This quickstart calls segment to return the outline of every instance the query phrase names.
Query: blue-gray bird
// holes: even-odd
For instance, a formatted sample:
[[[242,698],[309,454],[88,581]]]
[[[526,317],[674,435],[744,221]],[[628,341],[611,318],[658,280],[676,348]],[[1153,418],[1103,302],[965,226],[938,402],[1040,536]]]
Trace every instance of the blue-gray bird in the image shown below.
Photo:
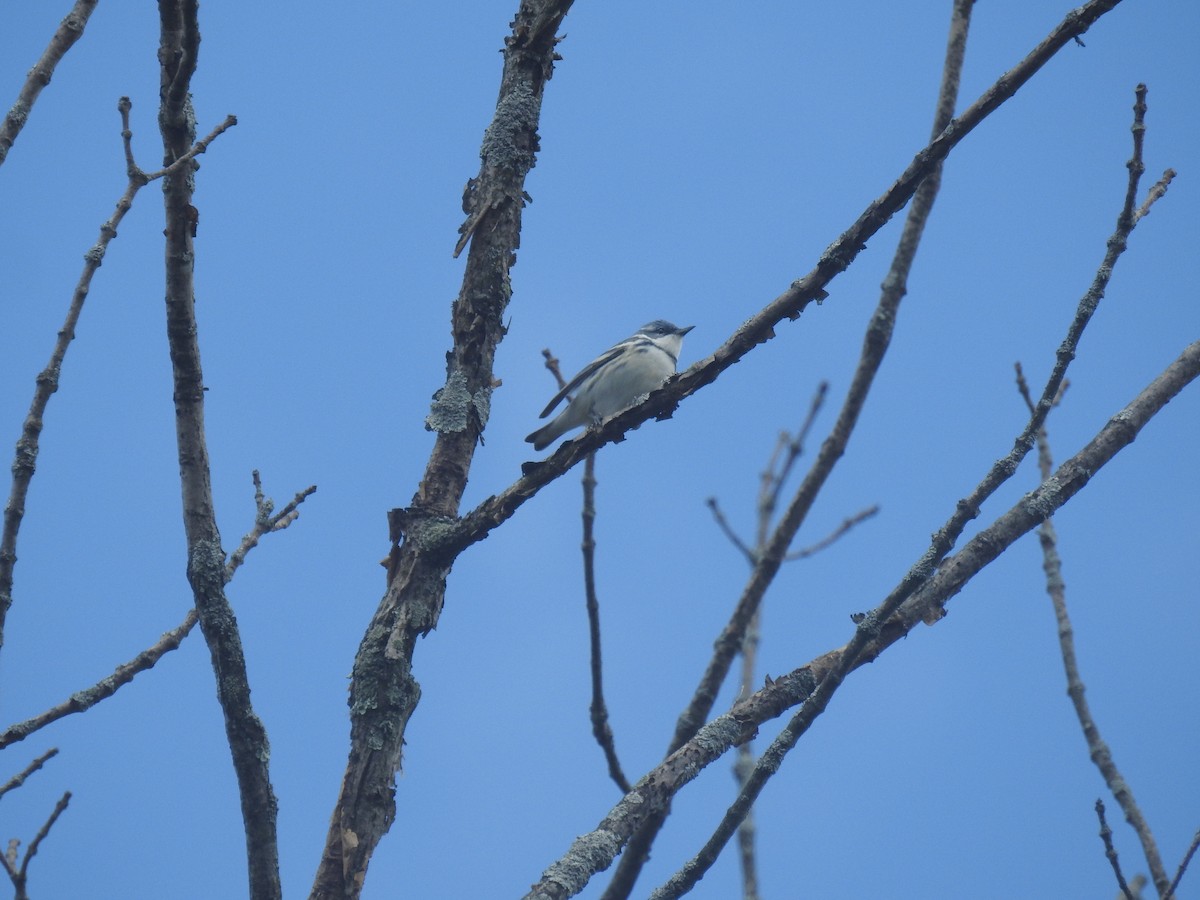
[[[565,398],[570,396],[566,408],[549,423],[525,438],[541,451],[565,432],[578,427],[596,424],[629,407],[640,397],[656,389],[675,372],[683,338],[694,326],[678,327],[664,320],[655,320],[642,327],[637,333],[606,351],[576,375],[550,401],[539,417],[544,419]]]

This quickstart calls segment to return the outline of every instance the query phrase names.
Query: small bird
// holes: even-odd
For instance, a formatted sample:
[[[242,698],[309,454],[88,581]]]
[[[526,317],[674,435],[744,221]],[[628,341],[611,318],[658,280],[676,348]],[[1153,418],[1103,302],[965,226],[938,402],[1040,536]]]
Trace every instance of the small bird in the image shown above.
[[[694,326],[678,327],[662,319],[645,324],[637,333],[607,350],[576,375],[553,397],[539,417],[544,419],[565,398],[572,394],[565,409],[549,423],[525,438],[537,450],[542,450],[564,433],[580,426],[596,424],[629,407],[640,397],[657,388],[675,372],[683,338]]]

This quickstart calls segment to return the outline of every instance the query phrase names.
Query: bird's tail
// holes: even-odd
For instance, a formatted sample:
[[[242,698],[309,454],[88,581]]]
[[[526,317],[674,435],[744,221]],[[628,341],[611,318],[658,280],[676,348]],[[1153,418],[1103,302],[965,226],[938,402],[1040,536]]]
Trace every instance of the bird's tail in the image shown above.
[[[560,420],[561,416],[556,418],[546,425],[527,436],[524,441],[532,443],[535,450],[540,451],[544,449],[560,436],[566,429],[562,427]]]

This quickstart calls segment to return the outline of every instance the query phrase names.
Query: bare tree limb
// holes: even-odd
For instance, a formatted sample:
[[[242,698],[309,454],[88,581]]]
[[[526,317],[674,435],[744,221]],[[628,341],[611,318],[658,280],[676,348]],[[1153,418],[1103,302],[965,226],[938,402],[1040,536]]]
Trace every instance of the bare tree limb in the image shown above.
[[[607,420],[601,427],[587,430],[577,438],[563,442],[555,453],[543,461],[525,464],[522,477],[499,494],[488,498],[443,534],[445,552],[451,555],[482,539],[547,484],[605,444],[622,440],[626,432],[651,419],[668,419],[683,399],[710,383],[757,346],[775,337],[774,327],[786,319],[796,320],[810,303],[825,296],[824,288],[851,263],[866,244],[913,196],[921,183],[969,133],[1032,78],[1058,51],[1118,5],[1122,0],[1092,0],[1073,10],[1022,61],[1009,70],[916,156],[894,184],[864,210],[857,220],[830,245],[813,269],[744,323],[720,348],[665,383],[642,403]]]
[[[843,453],[888,348],[919,244],[940,186],[942,165],[939,161],[916,190],[887,276],[883,281],[880,299],[868,326],[859,363],[838,419],[792,504],[773,543],[780,554],[787,549],[816,496]],[[787,751],[778,739],[742,781],[739,796],[703,849],[654,893],[656,898],[679,897],[693,886],[713,864],[732,833],[749,814],[753,802],[767,780],[775,772]],[[972,8],[972,0],[955,0],[952,10],[942,76],[931,129],[934,140],[950,126],[957,100]],[[681,745],[708,715],[726,667],[721,657],[722,642],[741,625],[736,613],[717,643],[718,652],[688,710],[678,723],[672,747]],[[759,597],[743,597],[757,606],[774,572],[768,569]],[[614,884],[622,878],[622,870],[636,865],[627,853],[621,862]],[[634,841],[645,856],[644,836],[638,835]],[[853,526],[848,519],[843,531]],[[744,602],[739,602],[738,613],[742,612]],[[829,540],[837,540],[838,531]]]
[[[113,673],[90,687],[74,693],[66,700],[28,719],[0,731],[0,749],[22,740],[44,727],[68,715],[86,711],[131,682],[136,675],[153,667],[165,654],[178,648],[198,621],[198,614],[193,607],[179,625],[162,635],[157,642],[128,661],[117,666]],[[262,495],[258,472],[254,471],[257,515],[255,525],[226,565],[225,580],[230,581],[247,554],[263,535],[283,530],[296,520],[299,505],[317,489],[313,486],[301,491],[279,513],[272,513],[273,502]]]
[[[121,97],[118,104],[122,125],[122,136],[126,155],[128,184],[112,216],[101,226],[98,242],[84,254],[84,267],[74,291],[63,326],[60,330],[48,364],[37,377],[33,399],[17,442],[9,497],[4,510],[3,530],[0,534],[0,647],[3,643],[5,618],[12,603],[13,572],[17,558],[16,546],[30,484],[35,472],[45,412],[52,394],[58,389],[63,363],[85,303],[93,276],[102,263],[109,244],[117,235],[117,228],[130,208],[138,191],[150,181],[178,173],[223,132],[236,124],[236,117],[230,116],[206,137],[191,147],[171,165],[150,175],[141,171],[133,161],[129,115],[132,105],[129,97]]]
[[[30,775],[41,769],[47,761],[57,755],[59,751],[57,747],[53,747],[35,759],[23,770],[0,787],[0,797],[14,789],[21,787]]]
[[[1101,799],[1096,800],[1095,809],[1100,825],[1100,836],[1104,845],[1105,854],[1112,867],[1120,889],[1126,900],[1136,900],[1122,872],[1119,862],[1118,856],[1112,841],[1112,832],[1106,820],[1105,807]]]
[[[192,203],[195,165],[191,163],[181,172],[164,180],[167,335],[172,365],[184,527],[187,545],[187,574],[202,632],[208,645],[240,795],[247,849],[249,896],[254,900],[277,900],[281,895],[276,826],[277,803],[269,779],[270,750],[265,729],[252,707],[245,661],[236,619],[225,594],[226,562],[216,521],[204,421],[204,386],[198,339],[193,278],[198,214]],[[191,80],[196,68],[200,41],[197,0],[161,0],[160,5],[160,123],[166,167],[187,155],[195,138],[195,114],[190,101]]]
[[[351,728],[348,762],[310,897],[351,900],[360,894],[371,857],[395,818],[395,773],[399,768],[407,723],[420,699],[420,687],[411,669],[417,641],[437,624],[445,597],[446,578],[456,554],[444,539],[457,517],[473,455],[486,423],[494,381],[494,355],[504,331],[503,318],[512,290],[509,274],[519,242],[526,176],[535,162],[542,99],[556,59],[557,31],[573,0],[522,0],[505,43],[502,76],[495,114],[483,138],[480,173],[469,181],[463,203],[467,214],[458,248],[469,246],[461,290],[452,307],[453,347],[447,355],[447,381],[437,393],[426,424],[437,437],[411,506],[391,512],[393,546],[389,558],[387,590],[370,622],[356,656],[350,688]]]
[[[1193,857],[1200,847],[1200,830],[1198,830],[1194,836],[1192,841],[1184,855],[1166,894],[1164,895],[1163,900],[1173,900],[1177,888],[1182,878],[1186,872]]]
[[[78,0],[60,24],[43,54],[30,71],[16,101],[0,123],[0,165],[4,164],[8,153],[28,119],[41,92],[49,83],[58,64],[69,50],[82,36],[87,23],[99,0]]]
[[[1140,840],[1153,879],[1160,896],[1166,896],[1167,878],[1153,834],[1134,798],[1131,788],[1118,769],[1107,744],[1101,736],[1087,702],[1075,652],[1074,635],[1066,604],[1061,559],[1058,554],[1056,534],[1052,519],[1047,519],[1038,529],[1039,540],[1043,551],[1043,567],[1046,578],[1046,588],[1055,612],[1060,649],[1067,681],[1067,689],[1089,749],[1089,754]],[[1046,429],[1041,428],[1037,437],[1039,466],[1043,480],[1051,476],[1052,460]],[[1017,368],[1018,389],[1032,413],[1034,405],[1019,364]]]
[[[27,886],[29,864],[38,851],[42,842],[48,835],[51,829],[70,801],[71,793],[65,791],[48,818],[28,845],[23,859],[19,858],[19,839],[11,839],[5,853],[0,856],[0,864],[12,882],[15,892],[15,900],[28,900]],[[58,753],[58,748],[52,748],[31,762],[24,770],[0,787],[0,796],[22,785],[29,776],[40,769],[47,761]]]
[[[779,737],[795,742],[827,704],[846,674],[871,662],[922,622],[939,622],[943,608],[979,572],[1083,489],[1091,478],[1136,438],[1143,427],[1173,398],[1200,375],[1200,343],[1192,343],[1129,404],[1115,414],[1089,443],[1057,469],[1054,475],[979,532],[898,604],[895,591],[859,624],[851,641],[768,683],[763,689],[701,727],[693,738],[639,780],[593,831],[576,839],[566,855],[551,865],[526,896],[526,900],[563,900],[578,893],[595,873],[606,868],[647,818],[665,809],[674,795],[728,749],[754,736],[759,726],[797,704],[802,704]],[[759,762],[759,767],[778,765],[777,740]]]
[[[259,471],[253,469],[252,478],[255,488],[256,515],[254,527],[243,538],[238,548],[232,553],[226,566],[226,581],[230,580],[243,562],[248,552],[256,546],[261,538],[269,533],[283,530],[298,518],[300,505],[317,490],[316,485],[312,485],[296,494],[278,513],[274,513],[274,501],[264,496]]]

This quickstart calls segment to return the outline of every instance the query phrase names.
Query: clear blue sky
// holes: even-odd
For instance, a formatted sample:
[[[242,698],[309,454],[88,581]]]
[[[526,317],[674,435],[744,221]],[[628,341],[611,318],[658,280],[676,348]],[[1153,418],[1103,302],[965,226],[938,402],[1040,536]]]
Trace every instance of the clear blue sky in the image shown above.
[[[198,174],[197,290],[217,512],[228,551],[252,524],[252,468],[280,504],[311,482],[320,486],[293,529],[260,545],[230,586],[249,658],[255,704],[270,731],[286,895],[308,893],[345,762],[347,673],[383,584],[387,508],[408,504],[433,440],[422,420],[443,377],[449,310],[463,266],[452,258],[461,199],[497,94],[501,46],[516,0],[437,5],[204,4],[195,101],[202,133],[233,112],[240,122],[210,149]],[[468,506],[510,484],[533,453],[522,440],[554,388],[539,355],[549,345],[570,371],[650,318],[693,324],[681,362],[698,360],[802,273],[927,140],[951,3],[759,4],[750,16],[722,4],[580,3],[570,15],[542,126],[490,423],[467,490]],[[855,438],[798,541],[810,544],[858,509],[878,502],[883,512],[820,557],[788,566],[766,600],[761,672],[784,673],[851,637],[850,614],[878,604],[1026,420],[1011,374],[1017,359],[1039,384],[1104,251],[1124,191],[1134,84],[1149,84],[1146,188],[1170,165],[1180,177],[1135,233],[1073,367],[1066,403],[1049,422],[1055,457],[1065,460],[1200,333],[1196,225],[1200,191],[1200,10],[1190,1],[1126,2],[1050,65],[952,154],[888,358]],[[935,628],[922,628],[850,680],[768,789],[758,809],[763,897],[1108,897],[1116,893],[1091,806],[1104,791],[1068,705],[1036,539],[1028,537],[974,581]],[[589,733],[586,633],[579,561],[579,485],[574,473],[548,488],[454,566],[442,620],[415,657],[424,696],[409,726],[396,823],[370,868],[365,897],[516,897],[619,799]],[[0,717],[7,726],[93,683],[179,622],[189,607],[163,312],[160,192],[144,189],[98,274],[46,424],[0,662]],[[899,231],[897,219],[831,288],[831,296],[661,423],[648,424],[598,458],[598,566],[612,722],[626,770],[635,778],[657,761],[745,577],[744,563],[714,526],[703,501],[716,495],[741,533],[750,535],[757,478],[780,428],[796,428],[820,379],[840,404]],[[1200,822],[1195,759],[1200,642],[1199,390],[1193,385],[1056,518],[1087,697],[1173,868]],[[32,865],[33,897],[237,898],[246,892],[240,812],[206,650],[199,634],[101,707],[57,724],[3,753],[2,781],[51,745],[62,754],[0,805],[0,838],[30,838],[64,789],[75,797]],[[153,8],[101,3],[0,170],[0,439],[11,449],[88,249],[125,185],[116,99],[129,94],[139,163],[157,168],[157,18]],[[968,48],[961,109],[1042,38],[1070,3],[979,3]],[[645,874],[644,895],[695,851],[733,795],[724,761],[686,790]],[[7,4],[0,13],[0,102],[6,109],[69,3]],[[982,512],[985,525],[1037,482],[1032,459]],[[738,869],[729,853],[693,896],[735,897]],[[1146,869],[1114,803],[1109,814],[1127,874]]]

